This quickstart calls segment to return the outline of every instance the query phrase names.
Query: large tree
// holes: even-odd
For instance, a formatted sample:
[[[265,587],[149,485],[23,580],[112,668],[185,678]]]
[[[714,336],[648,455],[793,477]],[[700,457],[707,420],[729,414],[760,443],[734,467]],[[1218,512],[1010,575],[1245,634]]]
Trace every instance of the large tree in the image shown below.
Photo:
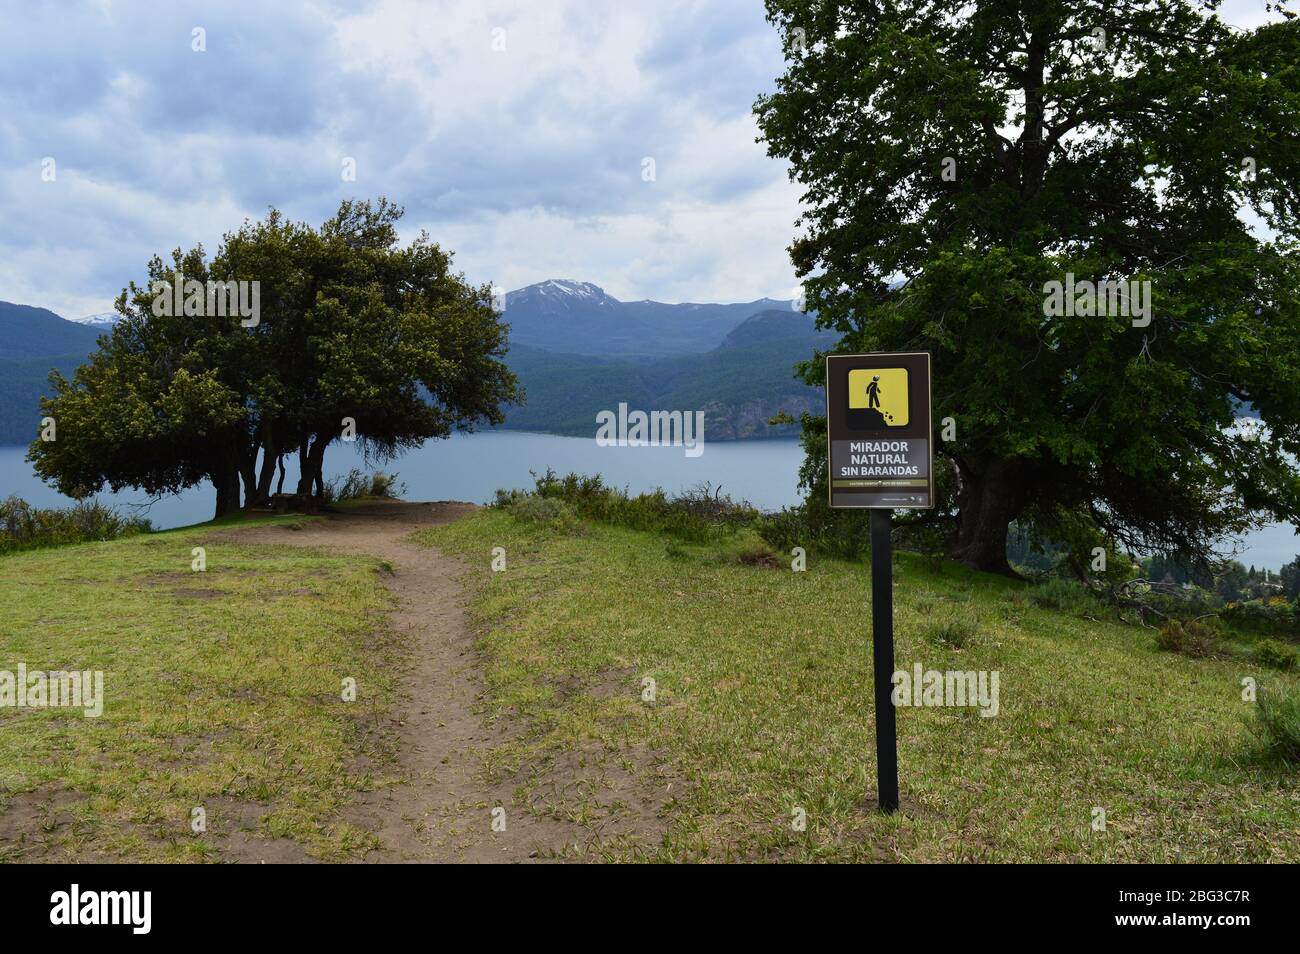
[[[43,402],[43,413],[56,420],[56,440],[33,442],[29,454],[37,472],[72,497],[129,486],[163,495],[209,479],[215,488],[217,517],[239,508],[241,484],[246,505],[264,503],[282,457],[297,452],[301,466],[298,493],[305,501],[321,497],[325,449],[337,439],[355,439],[380,460],[428,440],[502,419],[501,404],[519,398],[515,379],[502,362],[508,329],[493,309],[488,286],[472,287],[451,270],[451,256],[422,234],[403,248],[394,228],[403,211],[382,199],[376,203],[347,201],[320,229],[286,221],[276,210],[228,235],[210,263],[201,247],[150,261],[145,285],[131,284],[117,300],[123,319],[70,381],[53,375],[54,395]],[[159,313],[154,283],[171,284],[178,276],[207,288],[209,282],[259,282],[259,308],[256,324],[237,313]]]
[[[787,70],[754,109],[771,154],[788,160],[806,207],[790,253],[820,324],[842,333],[838,351],[929,350],[934,354],[936,447],[955,476],[951,555],[973,567],[1005,572],[1007,525],[1017,518],[1055,536],[1077,540],[1085,529],[1135,549],[1205,554],[1212,539],[1266,519],[1300,519],[1300,480],[1285,455],[1300,452],[1300,266],[1297,258],[1300,164],[1300,33],[1290,14],[1252,31],[1235,31],[1216,17],[1215,4],[1183,0],[979,0],[969,3],[768,0],[768,16],[786,38]],[[1150,281],[1151,323],[1081,297],[1076,308],[1052,309],[1048,283],[1065,282]],[[1231,430],[1245,403],[1269,426],[1262,439]],[[824,465],[810,456],[804,475],[824,494]],[[813,360],[802,371],[809,383],[821,383],[821,363]],[[954,420],[956,440],[942,440],[941,419]]]

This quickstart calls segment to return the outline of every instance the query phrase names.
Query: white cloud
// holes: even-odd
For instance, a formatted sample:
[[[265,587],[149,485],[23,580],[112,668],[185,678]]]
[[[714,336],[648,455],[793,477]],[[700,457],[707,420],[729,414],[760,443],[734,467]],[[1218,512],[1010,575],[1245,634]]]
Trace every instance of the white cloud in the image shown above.
[[[51,308],[70,317],[106,310],[124,283],[142,277],[148,257],[198,242],[214,250],[222,233],[278,204],[292,218],[321,222],[345,196],[386,196],[407,207],[406,234],[426,226],[475,281],[497,281],[510,288],[554,276],[593,281],[622,299],[713,300],[788,297],[794,281],[786,250],[794,234],[798,192],[755,140],[751,103],[783,69],[779,42],[757,3],[703,3],[686,0],[503,2],[499,0],[385,0],[361,5],[320,0],[146,3],[86,2],[72,7],[0,0],[0,19],[23,27],[0,33],[0,280],[0,298]],[[1247,28],[1265,19],[1262,0],[1230,0],[1224,18]],[[59,161],[58,183],[41,183],[38,163],[49,154]],[[190,30],[198,24],[207,30],[207,53],[192,52]],[[356,183],[339,179],[344,156],[357,159]],[[656,159],[656,182],[641,181],[641,160]],[[504,51],[493,51],[496,29],[504,30]]]
[[[785,251],[796,210],[782,167],[755,145],[750,105],[781,69],[779,46],[759,7],[658,0],[613,4],[389,0],[360,6],[322,1],[268,4],[246,0],[219,6],[181,2],[159,10],[134,4],[87,3],[72,12],[22,4],[23,28],[0,39],[0,215],[17,225],[0,236],[0,296],[74,315],[105,310],[126,281],[141,277],[148,257],[200,241],[213,250],[223,233],[275,203],[293,218],[319,222],[345,197],[386,195],[408,208],[407,233],[425,224],[474,278],[518,284],[562,274],[599,283],[623,297],[743,299],[790,285]],[[48,154],[59,161],[58,183],[39,182],[39,159]],[[658,181],[641,181],[641,157],[656,157]],[[194,25],[207,30],[207,53],[190,50]],[[355,183],[339,179],[344,156],[358,163]]]
[[[655,299],[665,301],[736,301],[762,297],[787,298],[795,284],[794,274],[786,253],[797,197],[795,188],[783,179],[725,203],[666,200],[650,210],[581,218],[537,208],[502,213],[489,211],[472,220],[414,223],[426,228],[456,252],[456,266],[477,282],[491,282],[511,289],[553,277],[593,280],[614,297],[626,300]]]

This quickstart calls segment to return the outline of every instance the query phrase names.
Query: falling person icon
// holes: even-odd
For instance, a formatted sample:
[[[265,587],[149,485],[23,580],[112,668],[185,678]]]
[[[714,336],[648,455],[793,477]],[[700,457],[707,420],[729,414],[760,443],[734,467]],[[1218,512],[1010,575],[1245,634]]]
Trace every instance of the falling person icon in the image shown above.
[[[873,376],[872,381],[867,388],[868,404],[868,408],[872,409],[880,407],[879,388],[879,376]]]

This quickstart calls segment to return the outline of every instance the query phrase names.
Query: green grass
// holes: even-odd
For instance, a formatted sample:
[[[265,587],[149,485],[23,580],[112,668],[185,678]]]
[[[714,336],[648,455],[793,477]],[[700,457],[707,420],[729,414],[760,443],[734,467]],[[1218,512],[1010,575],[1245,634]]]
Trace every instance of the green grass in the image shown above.
[[[898,713],[902,814],[885,818],[874,811],[875,770],[868,569],[864,564],[809,558],[807,572],[742,563],[737,557],[755,544],[745,533],[726,545],[693,545],[589,521],[581,535],[521,522],[503,511],[484,511],[458,522],[419,532],[417,540],[463,555],[472,566],[473,614],[482,634],[492,706],[500,713],[522,713],[535,728],[496,752],[503,770],[550,758],[616,761],[649,782],[663,772],[676,780],[662,813],[668,830],[660,841],[617,844],[610,856],[664,860],[1135,861],[1300,861],[1300,776],[1261,752],[1249,729],[1253,704],[1242,701],[1241,679],[1252,675],[1264,689],[1297,688],[1297,678],[1243,660],[1193,659],[1157,650],[1151,631],[1039,607],[1024,598],[1022,585],[901,555],[896,558],[896,666],[1000,671],[1000,715],[982,719],[973,708],[901,708]],[[495,546],[508,550],[508,570],[488,572]],[[554,809],[581,817],[587,808],[582,796]],[[645,677],[658,683],[654,705],[640,700]],[[1106,831],[1093,831],[1094,807],[1105,809]],[[791,828],[795,808],[807,812],[806,831]],[[652,766],[629,753],[654,752]]]
[[[1152,632],[1036,605],[1022,585],[899,555],[896,565],[897,666],[1000,671],[1000,715],[982,719],[974,709],[905,708],[898,711],[903,813],[889,819],[874,812],[874,742],[867,566],[812,557],[801,574],[746,531],[721,544],[695,544],[588,521],[582,527],[522,521],[503,511],[484,511],[450,525],[421,530],[417,539],[466,557],[492,712],[532,726],[492,752],[490,770],[520,775],[520,802],[591,822],[602,835],[618,830],[588,772],[561,788],[544,765],[614,768],[662,796],[663,837],[615,838],[600,856],[657,860],[1148,861],[1300,861],[1300,775],[1251,733],[1255,704],[1242,701],[1241,679],[1251,675],[1266,693],[1300,689],[1300,675],[1268,668],[1250,657],[1197,659],[1157,650]],[[0,557],[0,669],[103,669],[107,701],[98,720],[75,711],[0,708],[0,832],[7,808],[29,798],[55,799],[65,817],[21,841],[0,838],[0,860],[217,860],[242,818],[259,838],[284,837],[321,859],[355,859],[374,839],[341,819],[354,793],[388,782],[393,752],[379,720],[391,703],[398,654],[383,634],[389,598],[379,581],[380,562],[292,548],[236,544],[215,537],[239,518],[194,528]],[[208,834],[190,832],[191,809],[207,809]],[[207,546],[207,572],[190,570],[192,546]],[[341,701],[341,680],[350,676],[359,684],[358,702]],[[508,550],[507,571],[488,572],[495,546]],[[1093,807],[1106,809],[1107,831],[1092,831]],[[653,705],[640,699],[645,677],[657,682]],[[806,811],[807,830],[791,829],[794,809]],[[1294,704],[1278,711],[1294,737]]]
[[[371,787],[392,755],[376,721],[393,697],[392,648],[383,642],[381,616],[390,603],[373,563],[285,547],[245,546],[213,539],[213,531],[237,523],[238,519],[109,542],[27,552],[0,558],[0,668],[104,670],[105,707],[101,718],[85,718],[79,710],[0,708],[0,811],[29,794],[59,793],[72,819],[22,843],[0,843],[0,860],[82,858],[90,854],[144,861],[216,860],[224,838],[251,816],[256,838],[288,837],[319,858],[347,858],[371,844],[371,837],[337,819],[355,790]],[[207,813],[207,835],[191,832],[191,810],[201,805]],[[207,572],[191,570],[191,547],[206,546]],[[342,679],[357,679],[358,701],[342,702]],[[293,524],[302,517],[282,517],[274,522]]]

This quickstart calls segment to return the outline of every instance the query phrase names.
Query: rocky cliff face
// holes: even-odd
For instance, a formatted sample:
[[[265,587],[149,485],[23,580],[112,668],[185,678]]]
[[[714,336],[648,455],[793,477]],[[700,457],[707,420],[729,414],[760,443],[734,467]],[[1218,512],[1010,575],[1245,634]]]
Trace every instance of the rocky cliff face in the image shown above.
[[[769,420],[783,410],[797,419],[803,413],[824,414],[824,400],[819,391],[809,388],[777,395],[770,398],[755,398],[735,404],[727,404],[715,401],[705,404],[705,440],[732,440],[799,436],[798,423],[773,427],[768,424]]]

